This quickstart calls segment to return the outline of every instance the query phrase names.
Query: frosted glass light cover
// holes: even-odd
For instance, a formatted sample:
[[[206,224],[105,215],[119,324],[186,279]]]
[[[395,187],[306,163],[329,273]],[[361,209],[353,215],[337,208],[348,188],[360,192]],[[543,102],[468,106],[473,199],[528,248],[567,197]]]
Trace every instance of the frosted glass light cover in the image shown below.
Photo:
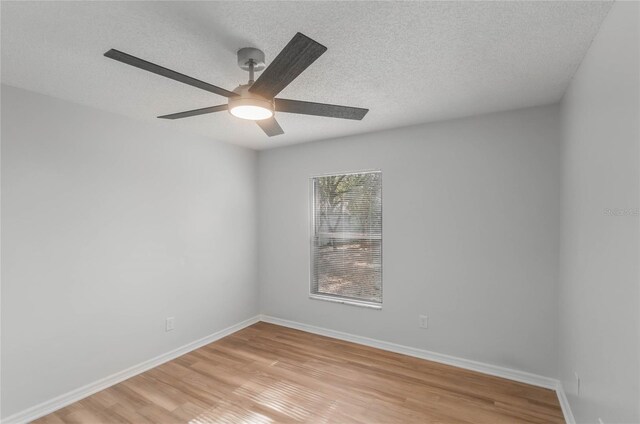
[[[252,105],[238,105],[230,108],[230,113],[235,116],[242,119],[253,120],[260,120],[267,119],[273,116],[273,112],[269,109],[258,106]]]

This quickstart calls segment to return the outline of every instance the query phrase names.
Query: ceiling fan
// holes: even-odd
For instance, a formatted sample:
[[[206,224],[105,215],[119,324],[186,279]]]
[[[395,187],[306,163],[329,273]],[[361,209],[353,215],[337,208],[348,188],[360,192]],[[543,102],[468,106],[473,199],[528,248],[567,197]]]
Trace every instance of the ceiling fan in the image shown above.
[[[247,84],[240,85],[232,91],[227,90],[163,67],[114,49],[107,51],[104,56],[124,63],[228,98],[227,104],[208,107],[160,116],[161,119],[178,119],[227,110],[236,117],[255,121],[269,137],[285,133],[274,117],[275,112],[293,113],[347,119],[360,120],[366,115],[368,109],[286,99],[274,97],[281,91],[327,50],[327,48],[301,33],[297,33],[272,62],[269,66],[265,67],[264,52],[255,48],[242,48],[237,52],[238,64],[242,69],[249,72],[249,80]],[[262,74],[254,82],[254,72],[263,70]]]

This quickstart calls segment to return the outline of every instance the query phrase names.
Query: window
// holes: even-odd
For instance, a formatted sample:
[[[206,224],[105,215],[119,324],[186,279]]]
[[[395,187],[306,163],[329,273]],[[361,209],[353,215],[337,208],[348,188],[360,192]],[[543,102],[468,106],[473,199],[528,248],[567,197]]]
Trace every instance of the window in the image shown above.
[[[382,199],[381,194],[382,176],[381,172],[363,172],[315,177],[311,179],[312,202],[311,211],[311,297],[375,307],[380,307],[382,303]]]

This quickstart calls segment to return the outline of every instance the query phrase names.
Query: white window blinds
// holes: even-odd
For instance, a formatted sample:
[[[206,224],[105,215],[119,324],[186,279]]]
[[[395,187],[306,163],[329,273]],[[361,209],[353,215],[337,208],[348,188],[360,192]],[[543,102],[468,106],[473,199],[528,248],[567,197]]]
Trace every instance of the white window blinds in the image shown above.
[[[360,173],[333,175],[312,178],[312,193],[311,294],[346,300],[377,304],[382,304],[382,219],[381,172],[365,172]]]

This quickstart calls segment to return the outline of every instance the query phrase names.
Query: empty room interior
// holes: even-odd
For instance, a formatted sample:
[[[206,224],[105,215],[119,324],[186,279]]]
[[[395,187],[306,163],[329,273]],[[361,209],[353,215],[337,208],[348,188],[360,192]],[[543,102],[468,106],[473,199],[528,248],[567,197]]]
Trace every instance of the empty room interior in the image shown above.
[[[640,2],[630,1],[322,1],[1,1],[1,302],[0,423],[227,424],[557,423],[640,424]]]

